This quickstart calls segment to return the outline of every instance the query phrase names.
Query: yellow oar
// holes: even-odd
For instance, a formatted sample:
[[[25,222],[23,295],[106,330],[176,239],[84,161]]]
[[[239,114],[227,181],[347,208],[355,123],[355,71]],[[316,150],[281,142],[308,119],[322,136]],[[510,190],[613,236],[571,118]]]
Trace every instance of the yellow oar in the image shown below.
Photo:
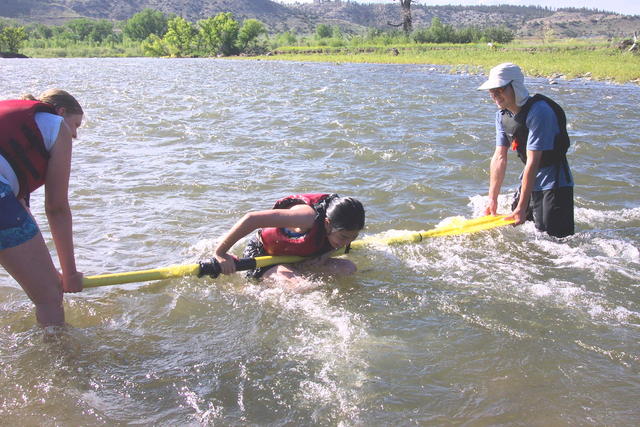
[[[391,245],[395,244],[419,242],[429,237],[450,236],[477,232],[507,225],[515,223],[513,219],[505,220],[506,215],[492,216],[491,215],[468,220],[456,217],[443,225],[427,231],[409,232],[401,232],[388,236],[382,237],[370,236],[363,239],[352,242],[351,248],[359,248],[373,244]]]
[[[394,244],[419,242],[426,238],[441,236],[450,236],[481,231],[514,223],[514,220],[504,220],[505,215],[501,216],[489,216],[468,220],[457,218],[453,219],[445,225],[427,231],[411,232],[404,232],[385,237],[370,236],[351,243],[351,248],[358,249],[373,244],[393,245]],[[128,283],[149,281],[189,276],[202,276],[206,275],[216,278],[220,273],[220,269],[216,259],[209,261],[203,261],[196,264],[176,265],[160,268],[121,273],[108,274],[85,277],[83,281],[84,287],[94,287]],[[295,263],[302,261],[308,258],[297,256],[264,256],[253,258],[244,258],[236,261],[236,270],[241,271],[278,264]],[[335,255],[344,254],[344,248],[335,252]]]
[[[160,268],[121,273],[107,274],[83,277],[83,288],[102,286],[159,280],[163,279],[198,275],[200,271],[200,264],[191,264],[187,265],[176,265]]]
[[[212,259],[211,261],[202,261],[196,264],[174,265],[166,267],[153,269],[128,272],[107,274],[83,277],[83,287],[95,287],[158,280],[190,276],[196,276],[201,277],[207,275],[216,278],[220,273],[220,268],[216,260]],[[294,256],[263,256],[252,258],[244,258],[236,261],[236,270],[241,271],[278,264],[293,263],[303,261],[306,257]]]

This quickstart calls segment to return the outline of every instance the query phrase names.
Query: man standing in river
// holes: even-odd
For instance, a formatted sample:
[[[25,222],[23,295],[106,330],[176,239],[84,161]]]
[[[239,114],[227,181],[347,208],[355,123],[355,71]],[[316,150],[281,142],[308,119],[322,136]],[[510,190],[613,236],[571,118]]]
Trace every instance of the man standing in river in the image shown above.
[[[495,215],[497,208],[497,200],[505,175],[509,147],[516,152],[525,166],[520,178],[520,187],[516,194],[510,217],[514,219],[517,226],[528,220],[533,220],[537,229],[556,237],[563,237],[574,234],[573,179],[566,156],[569,145],[569,138],[566,129],[566,116],[561,107],[551,99],[539,94],[531,97],[524,84],[524,75],[517,65],[510,63],[503,63],[491,69],[488,80],[477,89],[487,90],[499,109],[496,115],[496,147],[490,165],[489,201],[485,213]]]

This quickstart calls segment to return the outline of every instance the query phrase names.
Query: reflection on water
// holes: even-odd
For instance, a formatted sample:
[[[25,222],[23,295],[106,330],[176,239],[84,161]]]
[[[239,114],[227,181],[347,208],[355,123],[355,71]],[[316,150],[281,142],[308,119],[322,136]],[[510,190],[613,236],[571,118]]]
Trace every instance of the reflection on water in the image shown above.
[[[435,238],[419,244],[372,248],[349,255],[360,266],[356,277],[329,280],[318,290],[297,296],[264,287],[237,276],[212,279],[187,278],[93,289],[65,298],[69,329],[60,341],[44,342],[26,297],[4,271],[0,271],[0,372],[0,414],[7,424],[145,424],[446,425],[450,424],[633,425],[640,416],[637,406],[639,354],[640,200],[636,187],[640,141],[635,133],[639,88],[578,81],[549,85],[545,80],[530,80],[532,90],[550,95],[566,107],[572,139],[570,160],[576,181],[576,235],[559,242],[537,232],[531,224],[464,236]],[[250,61],[138,59],[58,59],[50,60],[3,60],[1,88],[5,98],[54,86],[68,89],[81,100],[88,114],[75,147],[71,189],[79,267],[89,275],[191,262],[210,257],[217,239],[243,212],[270,207],[278,197],[298,192],[333,191],[361,199],[367,210],[367,233],[427,229],[452,216],[479,216],[484,205],[493,140],[493,104],[477,87],[482,76],[452,75],[425,66],[308,64]],[[521,167],[513,155],[500,207],[506,210]],[[34,212],[46,234],[41,191],[33,196]]]

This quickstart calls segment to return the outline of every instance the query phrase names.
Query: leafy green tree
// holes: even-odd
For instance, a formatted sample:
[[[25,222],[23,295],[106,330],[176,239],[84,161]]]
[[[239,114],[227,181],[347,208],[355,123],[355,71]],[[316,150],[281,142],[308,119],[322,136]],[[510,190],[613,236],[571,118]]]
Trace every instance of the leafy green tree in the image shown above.
[[[239,31],[238,38],[238,44],[240,49],[244,51],[250,46],[248,45],[255,43],[259,36],[267,33],[266,29],[264,25],[261,21],[254,19],[248,19],[244,21],[242,26]]]
[[[27,40],[27,35],[24,27],[4,27],[0,33],[0,51],[14,53],[18,53],[22,46],[23,42]]]
[[[65,24],[66,28],[72,36],[72,38],[78,41],[89,41],[99,43],[101,42],[109,36],[113,34],[113,23],[106,20],[94,20],[86,18],[79,18],[70,21]]]
[[[93,28],[89,36],[89,40],[96,43],[101,43],[110,37],[114,35],[114,26],[113,22],[103,19],[97,21],[95,21]]]
[[[240,28],[239,23],[235,20],[229,11],[224,13],[220,13],[214,17],[199,22],[200,31],[199,35],[201,43],[206,54],[211,55],[219,53],[226,56],[234,54],[238,52],[236,45]]]
[[[316,27],[316,37],[320,39],[326,38],[330,38],[332,35],[332,27],[326,24],[318,24]]]
[[[79,18],[68,21],[64,26],[67,31],[71,35],[77,40],[82,41],[88,39],[89,35],[93,29],[92,20],[85,18]]]
[[[122,34],[117,34],[113,33],[105,38],[102,42],[103,45],[108,45],[112,47],[113,47],[117,44],[118,44],[122,43],[123,39],[122,38]]]
[[[273,47],[282,46],[292,46],[296,45],[298,41],[296,35],[289,31],[286,31],[286,32],[279,34],[276,38],[275,46]]]
[[[232,13],[228,12],[218,14],[214,19],[218,25],[218,35],[220,42],[220,50],[223,55],[231,55],[237,53],[236,44],[239,32],[240,25],[233,17]]]
[[[482,36],[482,31],[475,27],[468,27],[455,31],[455,37],[453,41],[455,43],[468,43],[477,42],[481,40]]]
[[[168,29],[163,39],[166,44],[171,55],[180,57],[189,56],[193,53],[194,44],[196,40],[196,31],[191,23],[181,17],[174,17],[168,21]]]
[[[170,51],[167,43],[156,34],[150,34],[142,43],[142,48],[145,55],[150,56],[161,57],[170,55]]]
[[[444,25],[438,17],[434,17],[432,20],[431,25],[429,29],[432,39],[434,43],[444,43],[452,41],[454,37],[455,29],[450,25]]]
[[[123,28],[123,34],[127,37],[133,40],[140,41],[147,39],[152,34],[162,37],[167,32],[168,26],[168,19],[165,14],[159,11],[147,8],[140,12],[135,14],[128,20],[126,22]]]
[[[217,54],[220,46],[220,44],[217,32],[217,25],[213,17],[208,18],[198,22],[198,27],[199,47],[202,53],[207,56],[213,56]]]
[[[27,27],[27,31],[29,35],[29,38],[44,39],[49,39],[53,37],[53,32],[52,28],[44,24],[36,23],[37,24],[32,24]]]
[[[495,27],[491,28],[484,29],[484,34],[482,38],[488,41],[499,43],[510,43],[514,38],[514,33],[509,29],[505,27]]]
[[[63,26],[55,26],[51,27],[51,37],[54,38],[58,38],[63,36],[63,34],[71,34],[67,28]]]

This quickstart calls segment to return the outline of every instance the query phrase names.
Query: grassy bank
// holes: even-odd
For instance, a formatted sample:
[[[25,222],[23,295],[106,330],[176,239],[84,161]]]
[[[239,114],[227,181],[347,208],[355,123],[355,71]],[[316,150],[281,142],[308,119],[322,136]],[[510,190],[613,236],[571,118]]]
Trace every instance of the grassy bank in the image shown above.
[[[640,55],[618,49],[615,42],[604,40],[573,40],[537,41],[517,41],[504,45],[489,46],[485,43],[473,44],[435,44],[395,43],[378,45],[353,43],[347,46],[291,46],[277,47],[269,56],[249,57],[270,60],[310,61],[342,63],[347,62],[362,63],[429,64],[450,66],[452,71],[479,72],[487,73],[490,68],[501,62],[514,62],[521,66],[527,75],[539,77],[563,76],[567,78],[588,78],[596,80],[640,84]],[[132,57],[145,55],[139,43],[128,42],[111,44],[71,43],[66,46],[57,46],[34,43],[25,47],[21,52],[31,57]]]
[[[640,55],[620,50],[605,41],[560,41],[551,43],[514,42],[508,45],[490,47],[486,44],[452,45],[433,44],[425,45],[412,44],[392,46],[333,47],[291,47],[278,49],[270,56],[261,57],[262,59],[281,60],[336,62],[419,64],[430,64],[451,66],[453,71],[486,72],[495,65],[502,62],[514,62],[521,66],[527,75],[540,77],[561,76],[568,78],[588,78],[623,83],[633,82],[640,85]]]
[[[71,42],[62,44],[58,43],[46,43],[41,41],[38,41],[27,44],[20,52],[29,57],[36,58],[61,58],[98,57],[132,57],[145,56],[140,43],[133,42],[107,43]]]

